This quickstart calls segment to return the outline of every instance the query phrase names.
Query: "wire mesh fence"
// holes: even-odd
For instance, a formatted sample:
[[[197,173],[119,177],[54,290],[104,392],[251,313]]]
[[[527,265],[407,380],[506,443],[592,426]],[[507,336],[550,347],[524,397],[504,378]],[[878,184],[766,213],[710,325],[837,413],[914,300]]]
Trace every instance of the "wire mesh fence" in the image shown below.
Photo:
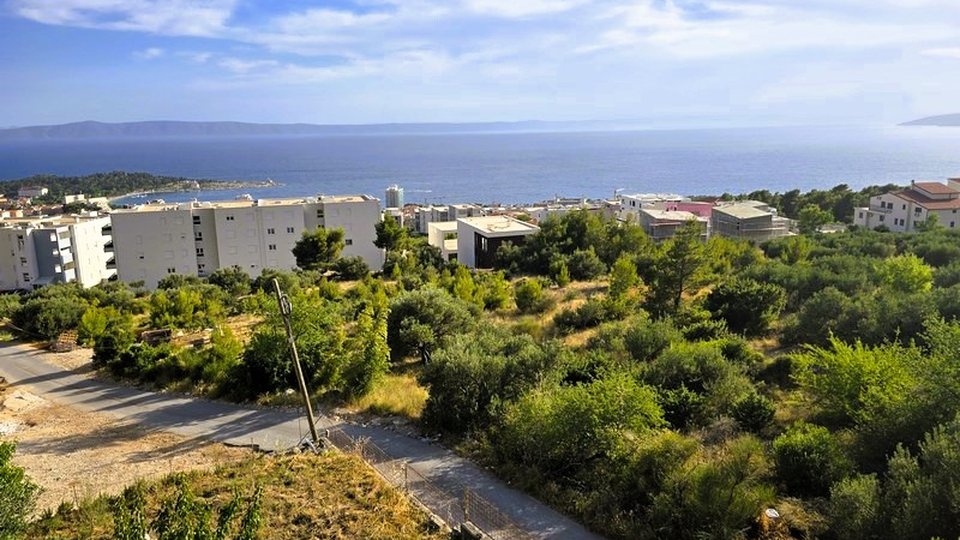
[[[401,459],[394,458],[369,440],[353,438],[340,429],[334,428],[324,432],[328,441],[342,451],[355,453],[376,469],[383,477],[394,485],[401,488],[450,527],[455,528],[468,521],[494,540],[531,540],[535,537],[524,530],[489,501],[473,490],[457,485],[442,487],[431,481],[418,469]]]

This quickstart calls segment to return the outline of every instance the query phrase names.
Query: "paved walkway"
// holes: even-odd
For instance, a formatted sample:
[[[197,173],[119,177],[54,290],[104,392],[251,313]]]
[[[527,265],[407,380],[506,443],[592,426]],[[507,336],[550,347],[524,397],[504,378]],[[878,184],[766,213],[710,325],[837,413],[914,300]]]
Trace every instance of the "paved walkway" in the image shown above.
[[[285,450],[294,446],[309,432],[307,422],[289,411],[256,409],[226,403],[156,393],[118,385],[77,374],[46,362],[45,353],[23,345],[1,345],[0,350],[0,373],[11,385],[29,387],[30,391],[52,401],[86,410],[107,413],[151,428],[165,430],[200,440],[214,440],[230,444],[257,445],[263,449]],[[441,447],[378,427],[354,425],[320,415],[318,422],[322,428],[339,428],[354,438],[367,438],[393,457],[405,459],[438,486],[463,485],[475,490],[521,526],[541,538],[570,539],[600,539],[576,522],[523,493],[509,487],[485,470]]]

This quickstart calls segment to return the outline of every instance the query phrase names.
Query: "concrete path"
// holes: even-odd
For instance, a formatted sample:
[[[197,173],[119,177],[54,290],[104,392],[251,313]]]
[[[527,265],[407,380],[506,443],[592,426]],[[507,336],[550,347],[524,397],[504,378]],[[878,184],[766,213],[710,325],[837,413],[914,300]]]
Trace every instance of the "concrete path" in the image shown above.
[[[292,412],[271,409],[263,410],[225,403],[156,393],[114,384],[77,374],[46,362],[45,353],[23,345],[1,345],[0,350],[0,373],[12,386],[26,386],[35,394],[55,402],[130,420],[150,428],[164,430],[200,440],[213,440],[236,445],[257,445],[263,449],[283,450],[296,446],[309,431],[307,423]],[[356,425],[321,416],[318,423],[323,428],[338,428],[354,438],[367,438],[393,457],[405,459],[433,483],[441,487],[462,485],[475,490],[518,524],[541,538],[570,539],[596,539],[600,537],[586,530],[583,526],[525,494],[511,488],[488,472],[443,448],[424,441],[377,427]]]

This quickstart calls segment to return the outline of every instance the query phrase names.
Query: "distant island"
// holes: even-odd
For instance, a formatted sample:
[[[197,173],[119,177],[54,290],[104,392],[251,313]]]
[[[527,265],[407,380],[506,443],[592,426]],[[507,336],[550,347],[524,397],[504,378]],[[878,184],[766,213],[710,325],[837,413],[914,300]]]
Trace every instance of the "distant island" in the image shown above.
[[[15,198],[21,188],[39,186],[47,188],[49,193],[36,199],[37,202],[61,203],[65,195],[69,195],[82,193],[90,197],[108,197],[113,198],[140,193],[146,193],[232,189],[241,189],[267,187],[278,185],[271,180],[260,182],[234,181],[224,181],[163,176],[142,172],[114,171],[80,176],[36,175],[19,179],[0,182],[0,193],[9,198]]]
[[[637,123],[632,121],[612,122],[588,121],[566,122],[538,121],[462,123],[410,123],[351,125],[322,125],[301,123],[285,124],[267,124],[224,121],[217,122],[165,121],[152,121],[117,123],[106,123],[93,121],[66,124],[0,129],[0,140],[89,139],[196,137],[244,137],[267,136],[435,134],[602,130],[607,129],[625,129],[636,127]]]
[[[900,124],[902,126],[928,126],[951,127],[960,127],[960,113],[950,114],[931,116],[918,119]]]

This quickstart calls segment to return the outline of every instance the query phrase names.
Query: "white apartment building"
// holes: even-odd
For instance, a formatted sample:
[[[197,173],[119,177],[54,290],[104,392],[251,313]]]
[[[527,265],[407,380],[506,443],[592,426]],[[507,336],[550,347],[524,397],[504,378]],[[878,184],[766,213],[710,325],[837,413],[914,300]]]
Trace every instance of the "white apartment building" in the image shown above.
[[[393,184],[385,190],[385,207],[388,209],[394,208],[399,209],[404,206],[404,189],[397,184]]]
[[[948,228],[960,228],[960,179],[952,178],[945,184],[938,182],[912,182],[909,188],[872,197],[868,207],[859,207],[854,209],[854,224],[872,229],[884,226],[894,232],[915,232],[918,224],[925,223],[932,214],[937,216],[939,225]]]
[[[153,289],[163,277],[172,274],[206,277],[220,268],[238,266],[254,278],[268,268],[289,270],[297,267],[291,250],[304,232],[321,228],[343,228],[345,241],[342,256],[360,256],[374,270],[383,266],[383,251],[375,246],[375,224],[382,218],[378,199],[365,195],[350,195],[300,199],[245,200],[142,205],[116,211],[111,214],[119,278],[126,282],[143,281],[146,287]]]
[[[90,287],[112,278],[116,273],[111,264],[110,217],[93,214],[86,215],[6,219],[0,221],[0,290],[30,290],[44,285],[77,281],[85,287]]]

